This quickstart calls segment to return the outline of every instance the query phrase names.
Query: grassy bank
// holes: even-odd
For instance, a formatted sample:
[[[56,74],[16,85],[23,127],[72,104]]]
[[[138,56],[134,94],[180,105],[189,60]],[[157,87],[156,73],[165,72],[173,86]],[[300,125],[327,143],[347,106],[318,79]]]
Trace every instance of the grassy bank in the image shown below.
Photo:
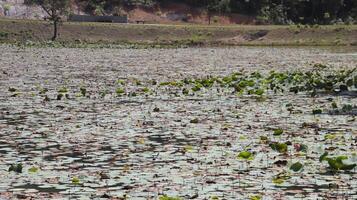
[[[233,45],[290,46],[333,46],[338,45],[343,46],[350,45],[357,46],[357,26],[336,25],[330,26],[299,26],[295,25],[287,26],[248,26],[244,25],[224,26],[184,25],[165,25],[147,24],[143,25],[129,24],[85,23],[80,23],[66,22],[61,26],[59,39],[57,44],[69,46],[87,46],[88,44],[106,47],[112,45],[154,46],[157,45],[165,47],[174,46],[226,46]],[[20,20],[0,19],[0,43],[13,43],[22,44],[26,43],[35,44],[43,43],[51,37],[52,31],[52,27],[48,22],[29,20]]]

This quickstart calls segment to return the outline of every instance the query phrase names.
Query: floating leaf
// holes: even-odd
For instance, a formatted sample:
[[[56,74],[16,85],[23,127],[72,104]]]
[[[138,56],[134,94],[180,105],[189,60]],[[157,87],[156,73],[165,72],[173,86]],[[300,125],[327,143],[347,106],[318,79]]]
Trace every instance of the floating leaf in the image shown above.
[[[9,167],[8,171],[10,172],[13,171],[18,173],[22,173],[22,171],[23,167],[21,163],[17,164],[13,164]]]
[[[247,151],[243,151],[239,153],[237,157],[240,159],[250,160],[254,160],[252,159],[254,158],[252,153]]]
[[[319,161],[321,162],[325,160],[325,159],[328,155],[328,152],[325,152],[324,154],[319,157]]]
[[[289,174],[290,173],[284,172],[281,173],[275,176],[272,180],[273,183],[278,185],[282,184],[287,180],[291,178]]]
[[[117,88],[116,90],[116,94],[119,95],[121,95],[125,93],[125,90],[122,88]]]
[[[190,123],[199,123],[199,119],[197,118],[190,120]]]
[[[294,147],[296,151],[301,152],[307,153],[308,147],[307,145],[303,144],[294,144]]]
[[[58,93],[63,93],[61,94],[66,93],[68,92],[68,89],[65,87],[61,87],[58,91]]]
[[[275,184],[278,184],[279,185],[284,183],[285,181],[285,179],[281,178],[275,178],[271,181]]]
[[[349,171],[354,169],[357,165],[355,164],[344,164],[341,166],[341,170]]]
[[[81,86],[80,91],[81,95],[84,97],[85,97],[87,92],[86,88],[82,87]]]
[[[39,169],[36,167],[32,167],[27,170],[31,173],[35,173],[38,172]]]
[[[161,197],[160,195],[159,200],[181,200],[181,198],[177,197],[172,197],[165,195],[162,196]]]
[[[279,128],[277,129],[275,129],[273,134],[274,136],[278,136],[282,134],[283,134],[284,130],[283,132],[283,129]]]
[[[337,171],[338,170],[343,170],[348,171],[354,169],[356,166],[356,164],[347,164],[343,163],[343,160],[345,160],[349,158],[346,156],[328,157],[327,158],[328,153],[326,152],[321,156],[320,156],[319,160],[320,162],[325,161],[327,161],[329,165],[330,168]]]
[[[213,196],[209,199],[214,200],[219,200],[219,197],[217,196]]]
[[[295,163],[290,166],[290,170],[295,171],[293,172],[298,172],[299,171],[303,168],[303,164],[299,163],[301,162],[297,162]]]
[[[251,200],[261,200],[262,198],[262,196],[260,195],[253,195],[255,196],[251,196],[250,199]]]
[[[268,143],[268,137],[266,136],[260,136],[260,142],[265,144]]]
[[[193,151],[193,147],[191,145],[187,145],[184,147],[184,151],[187,152],[192,152]]]
[[[75,177],[73,177],[72,180],[72,184],[78,185],[80,182],[79,178]]]
[[[334,134],[327,134],[323,137],[327,140],[328,139],[332,140],[336,138],[336,135]]]
[[[320,109],[313,109],[313,112],[312,110],[313,115],[322,114],[322,110]]]
[[[196,92],[201,90],[202,86],[203,88],[202,84],[198,83],[192,88],[192,91]]]
[[[288,149],[288,147],[286,143],[280,143],[274,142],[276,143],[271,143],[269,146],[274,150],[280,153],[286,153]]]
[[[120,79],[118,79],[117,82],[117,84],[125,85],[125,81]]]
[[[60,92],[57,96],[57,100],[61,100],[62,99],[64,95],[61,93]]]
[[[11,87],[7,90],[10,92],[16,92],[18,90],[15,88],[11,88]]]
[[[332,102],[331,105],[333,109],[337,109],[338,107],[336,102]]]
[[[344,112],[349,112],[353,110],[353,106],[350,104],[345,104],[347,105],[343,105],[342,110]]]
[[[246,140],[247,139],[246,136],[242,135],[240,135],[239,138],[239,140]]]
[[[141,90],[145,93],[151,92],[150,91],[150,89],[146,87]]]
[[[144,138],[140,138],[138,141],[139,144],[145,144],[145,142]]]
[[[184,95],[188,95],[189,94],[189,90],[187,88],[183,88],[182,93]]]

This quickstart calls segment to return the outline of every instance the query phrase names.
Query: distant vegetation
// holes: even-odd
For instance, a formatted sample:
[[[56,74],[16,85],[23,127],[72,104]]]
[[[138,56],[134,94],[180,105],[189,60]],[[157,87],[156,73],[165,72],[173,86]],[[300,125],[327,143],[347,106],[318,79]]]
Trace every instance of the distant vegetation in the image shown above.
[[[336,24],[340,23],[351,24],[357,22],[357,1],[353,0],[270,0],[119,0],[76,0],[78,4],[82,5],[86,11],[95,14],[100,14],[105,12],[120,13],[120,8],[127,7],[141,6],[150,8],[169,3],[184,3],[190,6],[205,9],[210,17],[210,13],[219,13],[223,14],[230,13],[237,13],[256,16],[259,23],[282,24]]]

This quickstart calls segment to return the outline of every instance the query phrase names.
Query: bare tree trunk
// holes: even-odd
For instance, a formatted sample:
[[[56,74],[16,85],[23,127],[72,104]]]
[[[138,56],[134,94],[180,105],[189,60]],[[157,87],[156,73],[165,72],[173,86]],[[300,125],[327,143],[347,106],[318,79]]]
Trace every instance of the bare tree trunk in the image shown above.
[[[54,33],[52,39],[52,41],[55,41],[57,39],[58,33],[58,22],[56,19],[54,22]]]

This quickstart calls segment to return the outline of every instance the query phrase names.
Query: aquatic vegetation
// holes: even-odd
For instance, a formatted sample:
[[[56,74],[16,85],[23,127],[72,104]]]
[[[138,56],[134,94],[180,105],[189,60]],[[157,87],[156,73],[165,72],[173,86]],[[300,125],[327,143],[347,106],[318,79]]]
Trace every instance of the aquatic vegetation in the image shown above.
[[[39,168],[35,167],[32,167],[27,170],[31,173],[35,173],[39,171]]]
[[[182,87],[183,86],[183,82],[181,81],[172,81],[168,82],[162,82],[158,85],[163,86],[167,86],[178,87]]]
[[[20,163],[16,164],[11,164],[11,165],[8,170],[8,172],[12,172],[11,171],[18,173],[22,173],[23,167],[24,166]]]
[[[322,109],[313,109],[312,112],[313,116],[314,115],[322,114]]]
[[[86,88],[82,87],[80,87],[80,92],[83,97],[85,97],[87,93],[87,92]]]
[[[250,200],[261,200],[262,198],[262,196],[260,195],[254,195],[250,197]]]
[[[144,143],[145,145],[145,139],[144,138],[140,138],[138,141],[138,143],[143,145]]]
[[[159,200],[183,200],[181,198],[177,197],[172,197],[165,195],[162,196],[161,197],[160,195]]]
[[[184,95],[189,95],[189,90],[187,88],[183,88],[182,93]]]
[[[190,123],[196,124],[199,123],[199,119],[197,118],[193,118],[195,119],[190,120]]]
[[[269,199],[314,198],[318,196],[335,199],[344,199],[341,189],[355,193],[356,189],[354,184],[356,156],[349,153],[355,144],[355,97],[357,89],[355,83],[356,71],[350,74],[346,72],[353,69],[354,56],[340,60],[337,66],[313,67],[308,59],[295,59],[290,56],[266,57],[267,50],[252,48],[246,56],[257,61],[240,63],[233,59],[217,59],[221,54],[238,58],[243,51],[237,51],[233,48],[220,53],[221,49],[184,49],[173,50],[168,58],[167,51],[139,51],[125,50],[119,52],[103,49],[97,51],[78,49],[69,54],[61,50],[57,58],[41,49],[22,50],[10,49],[5,55],[22,56],[27,59],[12,59],[2,58],[3,62],[19,70],[10,70],[13,75],[1,74],[1,83],[0,128],[3,134],[0,142],[1,168],[8,170],[11,163],[15,163],[10,173],[4,172],[2,190],[8,194],[22,194],[28,198],[67,198],[159,199],[161,194],[167,198],[194,199]],[[194,63],[185,61],[192,58],[192,50],[196,54],[206,53],[205,59],[198,58]],[[21,173],[15,172],[16,164],[21,161],[24,166]],[[318,117],[312,115],[312,109],[321,109],[323,115]],[[332,152],[323,157],[319,163],[319,156],[325,151]],[[45,61],[49,57],[59,63],[53,64]],[[332,62],[330,56],[322,56],[326,62]],[[72,56],[80,53],[83,58],[77,60]],[[76,62],[76,69],[67,61]],[[10,71],[6,65],[1,70]],[[58,95],[62,101],[54,101]],[[138,55],[144,61],[137,61]],[[291,50],[283,49],[282,54]],[[308,57],[313,51],[303,55]],[[22,74],[26,70],[26,80]],[[11,96],[21,91],[21,95]],[[14,90],[8,91],[10,85]],[[234,55],[228,52],[235,51]]]
[[[116,81],[117,84],[124,85],[126,84],[125,80],[119,79]]]
[[[135,83],[137,86],[141,86],[142,84],[140,80],[135,80]]]
[[[350,104],[345,104],[344,106],[343,104],[342,111],[345,112],[349,112],[353,110],[353,106]]]
[[[276,136],[282,135],[284,131],[282,130],[284,129],[279,128],[278,129],[274,129],[274,131],[273,135]]]
[[[8,91],[13,93],[17,91],[17,89],[12,87],[9,87]]]
[[[307,153],[308,147],[307,145],[303,144],[294,144],[294,149],[299,152],[302,152]]]
[[[301,162],[295,162],[297,163],[293,163],[290,167],[289,169],[295,172],[298,172],[302,170],[303,168],[303,164],[299,163]]]
[[[338,107],[336,102],[332,102],[331,105],[333,109],[337,109]]]
[[[260,136],[259,140],[260,138],[260,143],[264,144],[268,144],[269,140],[267,136]]]
[[[324,139],[327,140],[333,140],[337,137],[336,134],[325,134]]]
[[[324,154],[320,156],[319,160],[320,162],[325,161],[327,161],[329,165],[330,169],[337,171],[340,170],[349,171],[354,169],[357,165],[357,164],[347,164],[342,161],[349,159],[348,158],[347,156],[340,156],[332,157],[328,157],[328,153],[326,151]]]
[[[68,93],[68,91],[67,87],[64,86],[58,89],[58,93],[63,93],[61,94],[65,93]]]
[[[122,88],[118,88],[116,89],[116,93],[118,96],[122,96],[121,95],[125,94],[125,90]]]
[[[189,145],[187,145],[184,147],[184,151],[187,152],[192,152],[193,150],[193,146]]]
[[[288,145],[286,143],[282,143],[275,142],[271,143],[268,145],[274,150],[280,153],[286,153],[288,149]]]
[[[71,180],[72,184],[76,185],[80,184],[80,179],[76,177],[73,177]]]
[[[240,159],[251,160],[255,159],[254,158],[253,154],[251,152],[247,151],[243,151],[239,153],[237,157]]]
[[[109,92],[108,90],[104,90],[99,93],[100,97],[104,98]]]
[[[60,92],[57,96],[57,100],[61,100],[62,99],[64,95],[61,93]]]
[[[150,89],[146,87],[141,90],[145,93],[151,92],[150,91]]]
[[[201,83],[196,83],[192,89],[193,93],[194,92],[200,91],[203,86]]]
[[[281,184],[285,183],[285,181],[289,180],[291,177],[290,173],[289,173],[285,171],[283,172],[282,172],[273,177],[272,182],[277,185],[281,185]]]

